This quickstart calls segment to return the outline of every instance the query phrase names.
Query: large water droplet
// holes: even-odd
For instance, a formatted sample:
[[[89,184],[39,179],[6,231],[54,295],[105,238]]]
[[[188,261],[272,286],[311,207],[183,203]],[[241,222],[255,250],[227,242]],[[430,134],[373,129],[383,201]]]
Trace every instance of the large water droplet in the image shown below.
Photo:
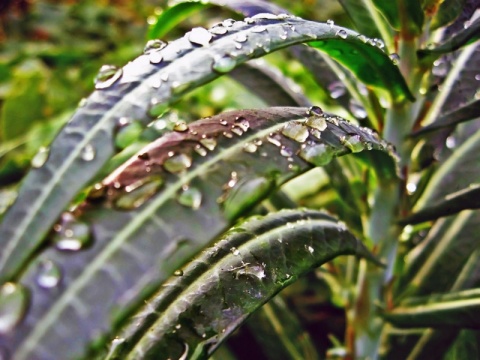
[[[322,109],[318,106],[310,106],[307,112],[308,117],[309,116],[314,116],[319,117],[323,116],[324,113]]]
[[[235,118],[234,124],[239,127],[245,132],[250,128],[250,124],[248,120],[243,117],[240,116]]]
[[[217,142],[214,138],[210,138],[206,137],[199,140],[200,144],[202,145],[209,150],[212,151],[216,148],[217,144]]]
[[[60,223],[54,226],[55,234],[53,237],[54,244],[57,249],[65,251],[76,251],[81,249],[88,245],[91,239],[91,233],[89,225],[76,219],[72,213],[66,212],[62,214]]]
[[[364,147],[362,143],[359,135],[352,135],[341,139],[342,144],[346,147],[353,153],[355,153],[360,152],[364,150]]]
[[[334,155],[334,151],[328,145],[322,144],[316,144],[303,147],[298,155],[305,160],[317,166],[323,166],[329,163],[333,159]]]
[[[346,88],[344,84],[340,81],[334,81],[336,82],[332,82],[328,87],[329,93],[330,91],[330,96],[334,99],[336,99],[342,96],[346,93]]]
[[[43,288],[48,289],[56,287],[59,283],[61,279],[61,271],[59,267],[53,262],[49,260],[45,260],[38,263],[38,271],[36,280],[38,285]]]
[[[232,27],[235,23],[236,21],[232,19],[227,19],[223,21],[222,22],[222,26],[227,27]]]
[[[236,61],[231,57],[227,55],[226,55],[222,57],[215,58],[212,67],[213,70],[219,73],[226,73],[232,70],[236,65]]]
[[[163,59],[163,55],[161,52],[157,51],[153,51],[149,53],[148,57],[151,64],[159,64]]]
[[[202,193],[198,189],[194,187],[184,186],[181,191],[178,197],[177,196],[177,201],[182,205],[194,209],[192,210],[196,210],[201,206],[202,198]]]
[[[313,129],[319,130],[320,131],[324,131],[327,127],[327,123],[324,117],[322,116],[311,116],[313,117],[309,117],[306,122],[306,125]]]
[[[163,180],[160,176],[156,175],[152,175],[136,182],[130,185],[125,188],[125,193],[120,196],[115,202],[115,205],[117,208],[129,210],[139,207],[152,197],[160,188],[163,184]]]
[[[249,142],[244,144],[243,149],[246,152],[251,153],[255,153],[257,151],[258,147],[253,142]]]
[[[346,39],[347,37],[347,32],[345,30],[341,29],[336,32],[336,36],[338,36],[343,39]]]
[[[103,65],[100,69],[97,75],[94,80],[96,90],[97,89],[104,89],[109,87],[115,83],[121,77],[123,73],[123,69],[112,65]]]
[[[260,33],[265,31],[268,29],[264,26],[260,25],[258,26],[256,26],[251,29],[251,32],[256,33]]]
[[[192,160],[190,156],[186,154],[182,153],[178,154],[175,154],[164,161],[163,166],[166,170],[172,173],[178,173],[183,171],[189,168],[192,164]]]
[[[364,119],[367,117],[367,113],[364,107],[354,99],[352,97],[349,101],[349,109],[355,117],[356,117],[360,119]]]
[[[228,31],[228,29],[221,24],[217,24],[219,25],[213,26],[210,30],[210,32],[216,35],[223,35],[227,33]]]
[[[297,122],[290,122],[285,125],[285,126],[282,131],[282,134],[289,138],[301,143],[305,142],[309,135],[308,128],[302,124]]]
[[[196,27],[191,30],[187,35],[188,40],[192,43],[204,46],[207,46],[211,40],[212,39],[212,35],[209,31],[204,28],[200,27]]]
[[[180,132],[184,132],[188,130],[189,128],[186,122],[184,121],[180,121],[176,122],[173,128],[174,131]]]
[[[47,147],[40,147],[36,155],[32,158],[31,163],[32,167],[35,168],[39,168],[43,166],[46,162],[48,160],[49,154],[49,150],[51,150]]]
[[[168,43],[159,39],[156,39],[152,40],[148,40],[144,48],[144,53],[146,54],[151,52],[152,51],[157,51],[161,50],[167,46],[169,44]]]
[[[6,282],[0,288],[0,334],[6,334],[12,331],[15,327],[24,318],[28,303],[28,298],[26,289],[22,286],[11,282]]]

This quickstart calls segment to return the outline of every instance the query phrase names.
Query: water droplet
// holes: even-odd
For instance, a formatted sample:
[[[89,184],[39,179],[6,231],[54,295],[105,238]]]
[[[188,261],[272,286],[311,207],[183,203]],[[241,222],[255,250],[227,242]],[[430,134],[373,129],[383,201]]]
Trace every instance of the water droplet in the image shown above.
[[[355,117],[356,117],[360,119],[364,119],[367,117],[367,113],[364,107],[355,100],[356,99],[351,98],[349,101],[349,109]]]
[[[334,24],[334,21],[330,19],[329,18],[326,22],[326,24],[330,26],[330,28],[333,28]]]
[[[226,190],[233,188],[237,183],[238,179],[238,175],[237,172],[233,171],[232,170],[231,175],[229,180],[223,187],[223,189]]]
[[[240,116],[235,118],[234,124],[239,127],[245,132],[249,129],[250,125],[249,121],[243,117]]]
[[[183,276],[184,274],[185,273],[181,270],[177,270],[174,272],[174,276]]]
[[[258,25],[260,26],[256,26],[251,29],[251,32],[255,33],[259,33],[263,32],[267,30],[268,29],[264,26]]]
[[[240,127],[234,126],[232,126],[231,131],[238,136],[242,136],[244,132],[243,131]]]
[[[34,168],[39,168],[43,166],[46,162],[48,160],[50,149],[47,147],[40,147],[40,148],[36,154],[32,159],[31,162],[31,166]]]
[[[163,184],[163,180],[160,176],[156,175],[151,175],[135,182],[125,187],[125,193],[118,197],[115,202],[115,206],[118,208],[128,210],[132,209],[137,208],[143,204],[155,194],[160,188]]]
[[[400,61],[400,57],[397,53],[393,53],[389,55],[390,60],[391,60],[394,65],[398,65]]]
[[[91,239],[91,233],[90,228],[87,224],[76,219],[74,215],[68,211],[62,214],[60,222],[53,227],[56,233],[53,237],[53,243],[58,250],[67,251],[77,251],[88,245]]]
[[[43,288],[48,289],[56,287],[59,283],[61,279],[61,271],[59,267],[53,262],[49,260],[44,260],[38,263],[38,271],[36,280],[38,285]]]
[[[236,21],[232,19],[227,19],[223,21],[222,22],[222,26],[227,27],[232,27],[235,23]]]
[[[148,40],[144,48],[144,54],[146,54],[152,51],[157,51],[161,50],[167,46],[169,44],[168,43],[159,39],[156,39],[152,40]]]
[[[296,122],[293,122],[293,121],[286,124],[282,131],[282,134],[289,138],[301,143],[305,142],[309,135],[308,129],[303,124]]]
[[[6,282],[0,288],[0,334],[6,334],[12,331],[15,327],[23,318],[27,309],[28,301],[27,290],[21,285],[10,282]]]
[[[270,20],[277,20],[279,19],[278,15],[277,15],[270,13],[260,13],[250,17],[254,20],[259,20],[263,19]]]
[[[161,52],[157,51],[153,51],[149,53],[148,57],[151,64],[159,64],[163,59],[163,55]]]
[[[322,116],[316,116],[312,117],[309,117],[306,122],[306,125],[313,129],[315,129],[319,131],[324,131],[327,127],[327,123],[324,117]]]
[[[91,161],[95,159],[96,153],[95,149],[91,144],[87,144],[82,150],[81,154],[81,158],[85,161]]]
[[[323,116],[324,113],[322,109],[318,106],[312,106],[308,109],[307,114],[307,115],[312,116],[320,117]]]
[[[264,266],[260,265],[255,265],[247,264],[241,268],[236,272],[235,276],[237,279],[241,276],[253,276],[259,279],[260,280],[266,277],[265,270]]]
[[[475,76],[475,80],[480,81],[480,74],[476,74]]]
[[[380,39],[375,38],[374,40],[373,38],[376,47],[383,50],[385,46],[384,42]]]
[[[196,210],[201,206],[202,198],[202,193],[196,188],[195,187],[183,186],[181,191],[178,197],[177,196],[177,201],[182,205],[194,209],[192,210]]]
[[[222,25],[221,24],[216,26],[215,26],[210,29],[210,32],[216,35],[223,35],[227,33],[228,31],[228,29]]]
[[[100,69],[97,75],[94,80],[96,90],[97,89],[104,89],[109,87],[115,83],[121,77],[123,73],[123,69],[112,65],[103,65]]]
[[[364,150],[364,147],[362,143],[359,135],[352,135],[341,139],[342,144],[346,147],[353,153],[355,153],[360,152]]]
[[[361,35],[357,35],[357,38],[363,42],[366,43],[368,42],[368,38],[364,35],[360,34]]]
[[[322,144],[315,144],[315,145],[303,147],[298,155],[305,160],[317,166],[323,166],[327,164],[332,160],[334,156],[334,152],[328,145]]]
[[[268,136],[267,137],[267,141],[272,144],[278,147],[282,146],[281,142],[281,138],[278,134],[274,133],[272,133]]]
[[[457,144],[456,145],[456,140],[454,136],[450,136],[446,138],[445,144],[448,149],[453,149],[455,148]]]
[[[194,146],[194,151],[198,154],[203,157],[207,155],[207,150],[202,146],[198,144]]]
[[[227,131],[223,132],[223,136],[230,139],[233,138],[233,134],[229,132],[225,132]]]
[[[432,69],[432,73],[436,76],[442,77],[446,76],[446,75],[448,71],[448,66],[447,62],[442,59],[441,59],[434,61],[433,65],[434,65]]]
[[[248,38],[246,34],[242,32],[243,33],[239,33],[235,36],[234,41],[242,43],[247,41]]]
[[[210,138],[206,137],[199,140],[200,144],[202,145],[209,150],[212,151],[216,148],[217,144],[217,142],[214,138]]]
[[[338,36],[343,39],[346,39],[347,37],[347,32],[345,30],[341,29],[336,32],[336,36]]]
[[[188,130],[189,129],[187,123],[184,121],[180,121],[176,122],[173,128],[174,131],[180,132],[184,132]]]
[[[172,156],[164,161],[163,166],[166,170],[172,173],[178,173],[183,171],[191,167],[192,163],[192,160],[190,156],[186,154],[182,153],[180,153]]]
[[[186,91],[186,90],[192,85],[188,82],[183,83],[179,81],[174,81],[173,83],[172,81],[171,88],[172,94],[180,94]]]
[[[332,82],[328,87],[329,93],[330,91],[330,96],[334,99],[336,99],[342,96],[346,93],[346,88],[344,84],[340,81],[334,81],[336,82]]]
[[[288,157],[294,156],[293,155],[293,151],[289,148],[285,146],[282,146],[280,150],[280,152],[281,156]]]
[[[230,250],[233,255],[238,256],[240,255],[240,251],[236,248],[234,247],[233,246]]]
[[[406,189],[408,194],[410,195],[414,194],[417,189],[417,185],[415,183],[411,182],[410,182],[406,184]]]
[[[203,46],[207,46],[211,40],[212,39],[212,35],[209,31],[204,28],[200,27],[197,27],[192,29],[188,34],[187,32],[187,37],[190,42],[196,44]]]
[[[257,145],[251,142],[249,142],[244,144],[243,149],[246,152],[251,153],[255,153],[257,150]]]
[[[236,64],[236,61],[231,57],[227,55],[226,55],[222,57],[215,58],[212,67],[213,70],[219,73],[226,73],[230,71],[235,68]]]
[[[312,254],[314,253],[314,248],[311,246],[306,246],[305,244],[305,247],[311,255]]]

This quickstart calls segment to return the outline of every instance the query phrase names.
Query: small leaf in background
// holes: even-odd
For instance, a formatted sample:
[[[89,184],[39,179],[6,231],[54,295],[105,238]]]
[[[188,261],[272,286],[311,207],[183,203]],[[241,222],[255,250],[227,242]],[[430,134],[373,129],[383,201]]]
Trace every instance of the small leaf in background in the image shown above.
[[[465,6],[466,0],[446,0],[441,2],[438,10],[435,15],[432,19],[431,23],[432,31],[446,25],[454,21],[462,12]]]
[[[420,1],[416,0],[393,0],[389,1],[377,0],[372,0],[376,7],[385,17],[394,29],[400,31],[407,31],[413,34],[419,34],[422,30],[424,20],[424,16]]]

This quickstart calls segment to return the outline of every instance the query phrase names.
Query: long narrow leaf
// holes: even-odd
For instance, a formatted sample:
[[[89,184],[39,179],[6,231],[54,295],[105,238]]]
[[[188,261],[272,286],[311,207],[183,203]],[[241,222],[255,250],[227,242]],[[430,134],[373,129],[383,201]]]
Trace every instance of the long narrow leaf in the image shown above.
[[[333,218],[314,211],[289,210],[269,215],[264,218],[254,218],[237,225],[217,242],[181,270],[181,275],[170,279],[157,294],[153,296],[120,336],[125,341],[115,348],[110,358],[127,359],[155,358],[161,359],[185,357],[191,359],[206,358],[253,312],[280,290],[290,284],[307,271],[339,255],[346,254],[355,254],[372,259],[367,250]]]

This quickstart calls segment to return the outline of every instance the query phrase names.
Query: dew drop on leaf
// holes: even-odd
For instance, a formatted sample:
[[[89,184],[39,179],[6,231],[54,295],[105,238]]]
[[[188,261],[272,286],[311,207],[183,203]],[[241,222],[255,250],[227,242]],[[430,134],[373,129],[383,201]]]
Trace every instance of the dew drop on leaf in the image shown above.
[[[258,147],[252,142],[248,142],[244,144],[243,149],[246,152],[251,153],[255,153],[257,151]]]
[[[56,248],[63,251],[77,251],[88,245],[91,240],[91,233],[89,225],[76,219],[72,213],[66,212],[62,214],[60,222],[54,226],[55,233],[53,237],[53,242]]]
[[[364,150],[364,147],[362,143],[359,135],[352,135],[341,139],[342,144],[346,147],[353,153],[355,153],[360,152]]]
[[[97,89],[104,89],[109,87],[114,84],[118,80],[119,80],[123,73],[123,69],[112,65],[103,65],[100,69],[97,75],[94,80],[96,90]]]
[[[202,146],[198,144],[196,146],[195,144],[194,150],[196,153],[203,157],[207,155],[207,150]]]
[[[190,156],[186,154],[182,153],[178,154],[175,154],[164,161],[163,166],[167,171],[173,173],[177,173],[182,172],[191,167],[192,163],[192,160]]]
[[[232,27],[235,23],[236,21],[232,19],[227,19],[223,21],[222,22],[222,26],[227,27]]]
[[[249,121],[243,117],[239,116],[241,117],[236,117],[234,124],[239,127],[245,132],[249,129],[250,125]]]
[[[187,32],[187,37],[190,42],[196,44],[203,46],[207,46],[211,40],[212,39],[212,35],[209,31],[204,28],[200,27],[197,27],[192,29],[188,34]]]
[[[90,144],[88,144],[82,149],[81,153],[81,157],[83,160],[88,162],[94,160],[96,155],[96,153],[95,148]]]
[[[290,122],[285,125],[285,126],[282,131],[282,134],[289,138],[290,138],[300,143],[301,143],[305,142],[309,135],[308,128],[302,124],[297,122]]]
[[[188,130],[189,129],[188,126],[185,121],[180,121],[176,122],[173,128],[174,131],[180,132],[184,132]]]
[[[331,98],[336,99],[342,96],[346,93],[346,88],[344,84],[340,81],[335,81],[328,85],[328,90],[330,94]]]
[[[330,28],[333,28],[334,24],[334,21],[330,19],[329,18],[326,22],[326,24],[330,26]]]
[[[255,20],[259,19],[260,20],[264,19],[267,20],[278,20],[279,18],[279,16],[271,13],[260,13],[251,17],[251,19]]]
[[[324,131],[327,127],[327,123],[324,117],[322,116],[311,116],[313,117],[309,117],[306,122],[306,125],[313,129],[315,129],[319,131]]]
[[[325,144],[315,144],[313,145],[303,146],[299,154],[300,157],[316,166],[323,166],[329,163],[333,159],[334,155],[334,151]]]
[[[231,131],[238,136],[242,136],[244,132],[241,128],[236,126],[232,126]]]
[[[252,33],[260,33],[265,31],[268,29],[265,26],[259,25],[254,27],[251,30]]]
[[[169,44],[168,43],[159,39],[156,39],[152,40],[148,40],[144,48],[144,54],[146,54],[152,51],[157,51],[161,50],[167,46]]]
[[[32,158],[31,162],[31,166],[34,168],[39,168],[43,166],[46,162],[48,160],[49,154],[49,148],[47,147],[40,147],[36,155]]]
[[[177,198],[177,201],[182,205],[190,208],[194,210],[196,210],[200,208],[202,201],[202,193],[198,189],[194,187],[184,186],[181,191]]]
[[[42,288],[49,289],[56,287],[60,282],[62,273],[60,269],[53,261],[49,260],[44,260],[38,263],[38,271],[36,279],[37,284]]]
[[[393,53],[389,55],[390,60],[391,60],[394,65],[398,65],[400,61],[400,57],[397,53]]]
[[[210,29],[210,32],[216,35],[223,35],[227,33],[228,31],[228,29],[221,24],[214,26]]]
[[[240,251],[236,248],[234,247],[233,246],[230,250],[233,255],[238,256],[240,255]]]
[[[217,144],[217,141],[213,138],[206,137],[199,140],[200,144],[202,145],[209,150],[212,151],[216,148]]]
[[[0,286],[0,334],[7,334],[13,330],[22,320],[26,312],[28,304],[28,298],[26,289],[22,285],[10,282],[7,282]]]
[[[161,52],[157,51],[153,51],[149,53],[148,57],[151,64],[159,64],[163,59],[163,55]]]
[[[176,270],[173,275],[176,276],[183,276],[184,274],[185,273],[181,270]]]
[[[433,65],[434,65],[432,69],[432,73],[436,76],[442,77],[446,76],[446,75],[448,71],[448,63],[442,59],[440,59],[435,61],[434,61]]]
[[[281,138],[278,134],[274,133],[271,133],[267,138],[266,137],[267,141],[275,146],[279,147],[282,146],[281,142]]]
[[[137,208],[143,204],[148,200],[160,189],[163,184],[163,180],[160,176],[156,175],[152,175],[125,187],[125,193],[118,197],[115,202],[115,206],[118,208],[128,210],[132,209]]]
[[[234,39],[234,41],[242,43],[247,41],[248,38],[246,34],[242,32],[242,33],[237,34]]]
[[[224,55],[226,56],[216,58],[213,63],[212,68],[215,71],[219,73],[226,73],[232,70],[236,65],[236,61],[231,57],[227,55]]]
[[[247,264],[241,268],[236,272],[235,276],[238,280],[239,276],[253,276],[260,280],[266,277],[265,270],[264,266],[260,265],[253,265]]]
[[[346,39],[347,37],[347,32],[345,30],[341,29],[337,31],[335,35],[341,37],[339,38]]]
[[[364,119],[367,117],[367,113],[364,107],[355,100],[352,97],[349,101],[349,109],[354,116],[360,119]]]
[[[322,109],[318,106],[310,106],[307,112],[308,117],[309,116],[319,116],[317,117],[323,116],[324,113]]]

